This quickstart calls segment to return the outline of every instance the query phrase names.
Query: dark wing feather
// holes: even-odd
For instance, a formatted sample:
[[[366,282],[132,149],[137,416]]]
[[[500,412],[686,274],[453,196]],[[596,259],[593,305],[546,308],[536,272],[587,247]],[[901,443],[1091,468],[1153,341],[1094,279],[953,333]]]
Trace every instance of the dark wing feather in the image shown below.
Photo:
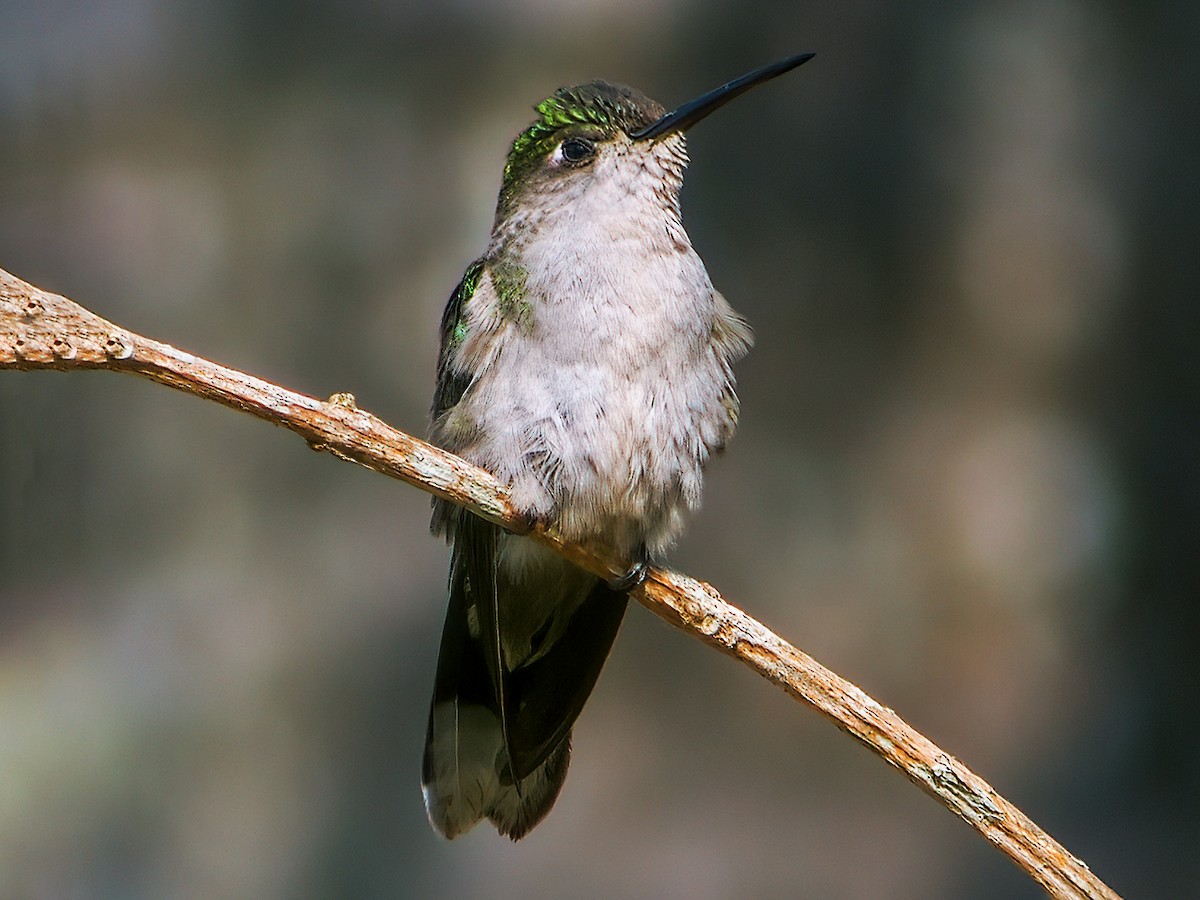
[[[563,745],[592,690],[615,639],[627,604],[627,594],[611,590],[599,579],[552,646],[536,660],[513,671],[504,662],[499,636],[506,604],[521,603],[524,598],[500,593],[495,565],[500,528],[456,508],[454,515],[449,607],[441,644],[433,703],[449,702],[487,707],[497,718],[511,765],[509,776],[518,782],[530,776]],[[433,724],[431,715],[429,738],[432,742]],[[426,778],[430,764],[427,747]]]
[[[433,703],[453,702],[457,704],[478,705],[490,710],[498,719],[506,753],[510,750],[508,731],[509,710],[514,706],[506,698],[509,677],[500,646],[500,617],[496,572],[496,559],[500,528],[452,506],[454,540],[451,560],[448,609],[440,648]],[[433,716],[431,711],[427,748],[426,769],[430,766],[429,754],[434,732]]]
[[[488,575],[494,565],[494,536],[490,541],[485,531],[495,527],[459,510],[457,515],[464,520],[454,529],[458,536],[452,556],[449,584],[449,602],[439,650],[433,700],[434,705],[449,702],[459,705],[477,705],[497,711],[492,664],[480,642],[471,633],[472,608],[478,606],[478,593],[490,591],[495,579]],[[426,749],[426,778],[431,777],[429,752],[433,735],[433,720],[431,715],[429,736],[430,744]]]
[[[437,424],[447,412],[459,403],[474,379],[474,374],[457,368],[454,364],[454,350],[465,337],[464,307],[474,294],[484,270],[484,261],[480,258],[470,265],[445,306],[440,325],[440,344],[437,372],[437,380],[431,410],[431,429],[436,443]],[[432,502],[431,532],[453,539],[453,527],[458,518],[453,505],[435,497]],[[448,447],[452,451],[458,448]]]
[[[434,422],[459,402],[472,380],[473,374],[455,369],[452,360],[453,351],[462,340],[463,308],[473,295],[484,270],[484,260],[478,259],[470,265],[446,304],[440,324],[440,346],[438,362],[437,382],[431,411]]]
[[[585,601],[573,614],[565,631],[544,656],[508,675],[508,741],[513,769],[518,778],[524,778],[536,769],[566,739],[593,688],[617,634],[627,603],[627,594],[610,590],[604,582],[598,581]]]
[[[441,639],[422,768],[422,779],[430,820],[438,831],[451,838],[472,826],[479,817],[491,815],[501,787],[495,780],[498,776],[495,743],[487,728],[480,732],[479,710],[488,710],[493,721],[501,721],[494,639],[481,632],[481,618],[487,617],[484,610],[495,608],[495,557],[498,528],[448,504],[454,538],[449,581],[449,601]]]
[[[509,705],[507,701],[509,674],[503,658],[500,631],[501,626],[496,567],[496,560],[500,531],[498,527],[463,511],[456,526],[451,566],[451,592],[459,585],[466,595],[468,608],[474,610],[478,633],[474,640],[476,650],[483,661],[491,688],[490,702],[485,704],[498,715],[505,752],[511,757],[508,717]]]

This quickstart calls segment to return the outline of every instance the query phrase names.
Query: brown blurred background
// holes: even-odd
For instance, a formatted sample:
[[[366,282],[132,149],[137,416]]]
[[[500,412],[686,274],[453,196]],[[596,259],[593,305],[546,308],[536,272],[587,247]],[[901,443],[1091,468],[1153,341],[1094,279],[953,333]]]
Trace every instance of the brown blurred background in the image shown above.
[[[441,307],[465,266],[485,245],[506,145],[555,86],[600,77],[631,83],[671,106],[763,62],[800,50],[818,51],[814,63],[727,108],[693,131],[684,216],[717,286],[757,327],[759,346],[740,368],[743,431],[710,473],[705,507],[673,558],[953,751],[1129,897],[1200,896],[1200,677],[1200,403],[1197,237],[1200,5],[1097,2],[900,4],[593,0],[216,2],[7,0],[0,7],[0,266],[143,333],[319,396],[346,389],[387,421],[423,433]],[[427,534],[427,496],[330,458],[253,419],[127,377],[0,372],[0,896],[9,897],[1037,897],[1037,888],[967,828],[832,727],[736,665],[635,608],[576,734],[576,761],[555,812],[519,846],[482,828],[452,845],[435,838],[424,819],[417,774],[444,600],[445,550]]]

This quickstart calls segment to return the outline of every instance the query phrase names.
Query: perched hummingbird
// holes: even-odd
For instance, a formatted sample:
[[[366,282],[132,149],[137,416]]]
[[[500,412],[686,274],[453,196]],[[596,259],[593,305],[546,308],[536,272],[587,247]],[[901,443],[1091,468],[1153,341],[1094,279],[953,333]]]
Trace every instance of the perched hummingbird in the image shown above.
[[[506,532],[443,501],[435,501],[432,529],[452,543],[448,601],[424,756],[422,785],[429,820],[438,832],[451,839],[487,817],[502,834],[518,840],[545,816],[561,789],[569,762],[571,730],[611,649],[631,590],[680,533],[684,514],[700,505],[702,467],[733,435],[739,414],[732,365],[751,348],[752,331],[716,291],[681,222],[679,194],[687,162],[684,131],[734,97],[809,60],[807,53],[758,69],[669,112],[636,90],[600,81],[560,89],[534,107],[539,118],[515,138],[507,158],[489,247],[467,270],[444,311],[431,430],[432,441],[489,470],[512,487],[512,502],[535,520],[553,522],[568,541],[599,540],[632,560],[626,576],[607,582],[579,569],[532,540]]]

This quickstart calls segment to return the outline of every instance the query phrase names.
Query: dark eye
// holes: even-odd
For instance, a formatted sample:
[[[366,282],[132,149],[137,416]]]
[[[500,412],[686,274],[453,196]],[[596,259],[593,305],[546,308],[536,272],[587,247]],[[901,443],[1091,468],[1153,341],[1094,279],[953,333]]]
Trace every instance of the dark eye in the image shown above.
[[[563,160],[569,163],[582,163],[592,158],[596,152],[593,142],[579,138],[571,138],[562,142],[560,149]]]

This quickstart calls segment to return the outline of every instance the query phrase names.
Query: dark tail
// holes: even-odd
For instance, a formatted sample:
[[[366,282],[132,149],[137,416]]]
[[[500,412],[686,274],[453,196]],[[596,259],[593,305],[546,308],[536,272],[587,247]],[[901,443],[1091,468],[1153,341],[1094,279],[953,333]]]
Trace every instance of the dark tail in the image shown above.
[[[511,579],[496,569],[501,533],[497,527],[464,513],[456,524],[450,576],[449,606],[444,626],[424,756],[422,785],[431,825],[448,839],[465,832],[486,816],[502,834],[519,840],[546,815],[560,792],[569,765],[571,728],[593,688],[620,625],[627,602],[625,594],[612,591],[603,582],[572,569],[569,577]],[[561,605],[548,607],[570,617],[559,623],[553,615],[529,634],[529,653],[519,660],[503,648],[523,603],[537,584],[561,586],[564,582],[582,584],[582,603],[565,596]],[[504,540],[526,540],[505,535]]]

